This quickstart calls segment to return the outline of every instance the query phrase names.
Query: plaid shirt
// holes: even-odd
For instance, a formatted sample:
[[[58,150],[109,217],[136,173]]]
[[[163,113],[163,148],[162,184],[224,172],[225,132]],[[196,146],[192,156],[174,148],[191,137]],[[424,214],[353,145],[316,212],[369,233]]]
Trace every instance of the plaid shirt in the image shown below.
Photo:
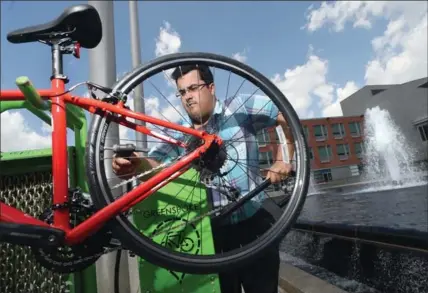
[[[259,164],[259,151],[256,133],[263,128],[275,126],[278,114],[278,110],[271,100],[264,97],[256,96],[249,97],[234,97],[221,102],[217,99],[213,115],[207,124],[204,129],[211,133],[216,132],[223,140],[226,145],[227,159],[220,172],[225,172],[229,171],[227,175],[221,178],[216,177],[212,183],[223,187],[226,184],[238,190],[240,194],[239,196],[243,196],[262,182]],[[185,152],[183,148],[165,142],[161,142],[152,148],[148,155],[159,162],[168,162]],[[230,222],[235,223],[251,217],[261,206],[261,201],[265,198],[266,194],[263,191],[230,215]],[[225,195],[219,192],[214,188],[209,188],[211,192],[214,207],[224,206],[230,202]],[[185,141],[189,136],[180,132],[164,129],[168,134],[178,140]],[[177,123],[178,124],[188,127],[192,127],[184,118]]]

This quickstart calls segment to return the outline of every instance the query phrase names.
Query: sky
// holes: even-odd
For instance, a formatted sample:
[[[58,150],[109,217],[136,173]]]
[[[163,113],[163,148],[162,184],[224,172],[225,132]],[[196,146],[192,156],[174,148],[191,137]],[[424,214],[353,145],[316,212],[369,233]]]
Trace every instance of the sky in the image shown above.
[[[269,78],[285,95],[302,119],[321,117],[341,116],[340,101],[366,85],[400,83],[427,76],[427,1],[389,1],[331,1],[323,2],[251,1],[247,2],[203,1],[194,2],[140,1],[138,5],[141,48],[141,58],[143,63],[168,53],[192,51],[210,52],[232,57],[246,63]],[[51,67],[49,47],[39,43],[11,44],[5,38],[9,31],[22,27],[46,22],[58,17],[67,6],[87,2],[59,1],[1,1],[1,89],[15,88],[14,80],[21,75],[29,76],[36,86],[42,88],[49,87]],[[13,110],[1,114],[1,151],[7,151],[51,147],[51,128],[26,110]],[[116,73],[117,79],[132,69],[129,29],[128,1],[116,1],[114,5]],[[67,55],[64,62],[65,72],[71,81],[69,86],[89,79],[88,50],[83,49],[79,60]],[[156,92],[145,88],[146,112],[156,116],[174,109]],[[171,86],[165,82],[159,85],[169,99],[173,93]],[[72,132],[68,131],[68,143],[73,144]],[[83,89],[78,89],[76,94],[84,94]]]

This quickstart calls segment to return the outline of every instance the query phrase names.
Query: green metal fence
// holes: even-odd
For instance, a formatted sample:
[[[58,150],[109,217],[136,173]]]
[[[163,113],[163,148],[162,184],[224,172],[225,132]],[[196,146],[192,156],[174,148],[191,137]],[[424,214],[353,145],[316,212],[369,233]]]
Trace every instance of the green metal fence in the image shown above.
[[[42,149],[40,150],[31,150],[0,153],[0,200],[35,217],[39,216],[43,211],[51,206],[52,193],[52,149]],[[66,275],[57,274],[41,267],[34,259],[28,247],[17,246],[3,243],[0,247],[0,292],[11,293],[42,293],[46,292],[59,293],[67,292],[74,293],[97,293],[96,282],[96,271],[94,265],[82,272]],[[87,192],[88,188],[84,172],[77,172],[77,170],[84,170],[84,158],[87,128],[87,122],[83,110],[71,105],[67,105],[67,127],[74,131],[75,145],[68,147],[69,175],[70,186],[74,187],[79,186],[83,191]],[[47,113],[37,109],[26,101],[0,101],[0,113],[11,110],[26,109],[51,126],[51,118]]]
[[[43,211],[51,206],[52,188],[52,148],[46,149],[6,152],[0,154],[0,200],[35,217],[39,216]],[[34,259],[29,248],[8,244],[0,244],[0,292],[11,293],[97,293],[96,270],[95,264],[84,271],[68,275],[60,275],[43,268]],[[205,276],[185,274],[156,267],[138,257],[140,285],[142,292],[190,292],[194,293],[205,292],[220,293],[218,276],[214,274]],[[72,105],[67,105],[67,127],[74,131],[75,145],[68,147],[69,181],[71,187],[80,187],[84,192],[88,192],[88,187],[84,171],[84,159],[87,128],[87,122],[83,110]],[[181,205],[199,205],[205,209],[207,201],[204,189],[200,185],[196,189],[198,197],[189,204],[188,200],[189,192],[184,189],[181,195],[182,202],[171,203],[169,199],[174,195],[177,188],[182,189],[183,185],[188,185],[190,190],[195,193],[195,183],[187,173],[159,191],[154,200],[145,201],[142,210],[157,210],[173,206],[181,209]],[[180,244],[181,249],[184,245],[195,245],[188,253],[211,254],[214,249],[209,219],[203,219],[185,239],[190,243]],[[137,215],[135,219],[139,228],[149,231],[163,223],[177,221],[188,218],[193,210],[189,210],[181,215],[176,214],[158,218],[154,223],[153,218]],[[51,126],[51,118],[47,113],[36,108],[26,101],[1,101],[0,106],[0,113],[10,110],[21,109],[26,109]],[[177,231],[177,235],[184,231]]]

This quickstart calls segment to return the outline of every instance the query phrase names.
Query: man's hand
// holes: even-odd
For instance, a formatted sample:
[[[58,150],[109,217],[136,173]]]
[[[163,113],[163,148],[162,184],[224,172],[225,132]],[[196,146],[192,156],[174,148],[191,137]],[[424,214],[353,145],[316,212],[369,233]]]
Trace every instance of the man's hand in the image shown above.
[[[270,179],[271,183],[274,184],[278,183],[285,179],[289,174],[292,170],[292,165],[284,162],[282,161],[276,161],[271,167],[268,172],[266,178],[266,179]]]
[[[134,153],[129,157],[125,158],[119,157],[114,157],[112,161],[112,167],[113,171],[119,178],[124,179],[128,179],[135,175],[136,175],[136,171],[139,166],[140,166],[141,162],[141,158],[138,157],[136,153]]]

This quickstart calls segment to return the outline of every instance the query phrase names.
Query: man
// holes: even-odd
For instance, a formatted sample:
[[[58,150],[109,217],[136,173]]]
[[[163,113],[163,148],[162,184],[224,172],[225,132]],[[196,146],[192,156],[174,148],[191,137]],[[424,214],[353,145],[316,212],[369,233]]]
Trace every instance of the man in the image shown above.
[[[207,66],[186,65],[175,69],[172,75],[178,88],[178,96],[181,100],[183,106],[188,115],[190,122],[181,121],[180,124],[210,132],[214,131],[228,144],[232,139],[237,141],[227,150],[229,158],[222,168],[229,171],[226,178],[221,180],[234,182],[234,186],[241,194],[245,194],[262,181],[258,164],[258,147],[255,136],[255,125],[261,125],[265,127],[280,125],[284,131],[288,144],[289,157],[292,158],[294,154],[293,140],[285,119],[271,102],[267,105],[266,101],[259,97],[240,98],[234,97],[222,103],[215,97],[215,86],[212,73]],[[253,241],[270,227],[273,217],[261,207],[260,200],[263,194],[250,201],[221,223],[213,223],[213,234],[216,252],[220,252],[234,249]],[[241,293],[241,285],[247,293],[278,293],[279,253],[279,242],[272,246],[259,259],[255,259],[253,263],[229,273],[220,274],[221,293]],[[150,150],[148,157],[140,158],[135,154],[130,160],[122,158],[114,158],[112,165],[113,171],[119,176],[123,178],[139,173],[143,170],[149,170],[163,162],[173,159],[184,151],[179,148],[163,142]],[[266,178],[271,180],[273,184],[278,183],[286,177],[292,168],[291,164],[285,163],[282,159],[282,154],[279,149],[276,160],[267,173]],[[227,203],[227,198],[214,189],[208,189],[215,207]]]

